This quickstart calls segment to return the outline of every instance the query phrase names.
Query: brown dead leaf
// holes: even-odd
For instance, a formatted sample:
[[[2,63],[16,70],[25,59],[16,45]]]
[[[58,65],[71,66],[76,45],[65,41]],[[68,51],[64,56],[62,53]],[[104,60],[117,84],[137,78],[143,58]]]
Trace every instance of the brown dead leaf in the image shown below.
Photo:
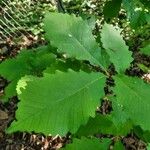
[[[0,110],[0,120],[8,119],[8,114],[4,111]]]

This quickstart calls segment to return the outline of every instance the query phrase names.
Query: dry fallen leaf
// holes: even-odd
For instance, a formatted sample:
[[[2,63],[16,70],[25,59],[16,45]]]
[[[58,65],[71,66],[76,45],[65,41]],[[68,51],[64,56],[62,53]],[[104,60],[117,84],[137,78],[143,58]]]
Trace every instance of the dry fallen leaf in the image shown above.
[[[146,73],[148,74],[144,74],[142,77],[142,79],[146,80],[145,81],[150,83],[150,73]]]
[[[0,120],[8,119],[8,114],[5,112],[1,110],[0,111]]]

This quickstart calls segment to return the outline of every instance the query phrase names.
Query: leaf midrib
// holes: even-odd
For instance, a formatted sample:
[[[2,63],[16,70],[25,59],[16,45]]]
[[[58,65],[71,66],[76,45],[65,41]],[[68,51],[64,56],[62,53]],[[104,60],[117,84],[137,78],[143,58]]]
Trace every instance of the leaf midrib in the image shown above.
[[[81,91],[85,88],[89,87],[88,86],[101,79],[105,77],[103,76],[101,77],[100,77],[95,80],[94,80],[87,84],[83,87],[71,94],[63,98],[59,99],[56,101],[55,100],[56,104],[58,102],[64,101],[62,100],[69,98],[67,97],[71,97]]]
[[[85,49],[87,49],[82,42],[77,39],[74,35],[75,34],[70,34],[72,35],[71,39],[72,38],[81,46],[84,51],[84,52],[89,54],[89,57],[90,55],[92,59],[96,61],[99,65],[101,65],[97,59],[89,52],[89,48],[88,50]]]

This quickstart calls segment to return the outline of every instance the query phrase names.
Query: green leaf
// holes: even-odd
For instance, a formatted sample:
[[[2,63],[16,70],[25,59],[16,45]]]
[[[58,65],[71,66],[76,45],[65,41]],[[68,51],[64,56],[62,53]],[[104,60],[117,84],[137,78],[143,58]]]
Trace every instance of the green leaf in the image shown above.
[[[28,76],[30,75],[26,76],[25,76],[20,79],[17,84],[16,90],[18,95],[19,95],[22,93],[22,89],[26,89],[27,83],[34,80],[35,77],[33,76]],[[19,97],[20,96],[18,96],[18,97]]]
[[[97,134],[109,134],[119,136],[126,135],[130,132],[133,127],[133,125],[131,121],[129,119],[127,115],[123,112],[121,107],[115,103],[113,102],[112,101],[113,105],[113,110],[111,114],[109,115],[105,115],[97,114],[95,118],[90,118],[86,125],[80,127],[76,134],[78,136],[87,136]],[[114,100],[116,101],[115,98]]]
[[[71,58],[63,60],[56,59],[58,60],[54,62],[56,63],[54,63],[49,67],[45,70],[44,69],[44,73],[55,73],[57,69],[58,70],[59,70],[63,72],[67,72],[69,68],[70,69],[71,69],[75,71],[79,71],[82,67],[83,66],[85,65],[82,63],[82,62],[75,59],[69,59]],[[88,65],[87,68],[89,68]]]
[[[118,142],[115,142],[113,149],[114,150],[125,150],[125,148],[122,143],[121,141],[116,141]]]
[[[135,5],[134,1],[124,0],[123,1],[123,6],[126,11],[127,11],[127,15],[129,19],[131,18],[132,14],[133,14],[135,9]]]
[[[22,131],[30,131],[41,132],[47,135],[50,134],[55,135],[57,134],[64,135],[68,132],[75,133],[81,125],[83,125],[87,123],[89,116],[94,117],[96,108],[100,103],[100,97],[104,96],[104,92],[103,88],[105,84],[105,78],[103,74],[97,73],[91,73],[89,74],[81,71],[77,72],[70,70],[66,73],[58,71],[54,74],[45,74],[45,76],[41,78],[36,78],[27,84],[26,88],[21,90],[23,92],[19,96],[20,101],[18,105],[18,109],[16,113],[16,119],[18,120],[13,122],[7,132]]]
[[[34,73],[36,72],[35,69],[42,70],[52,63],[55,59],[54,55],[50,53],[47,46],[43,46],[45,47],[40,47],[36,49],[30,50],[23,50],[15,57],[17,58],[9,59],[8,59],[0,64],[0,75],[4,77],[5,78],[10,81],[23,76],[26,74]]]
[[[140,9],[138,8],[136,3],[138,3],[137,1],[131,0],[133,1],[127,0],[123,0],[123,6],[127,12],[127,16],[130,22],[131,27],[135,29],[136,29],[141,26],[146,25],[144,24],[149,23],[148,20],[148,15],[147,17],[148,13],[144,11],[146,10],[140,8]],[[137,10],[138,9],[140,10]]]
[[[143,72],[148,73],[150,72],[150,68],[146,66],[143,64],[137,64],[138,66]]]
[[[150,143],[148,143],[147,150],[150,150]]]
[[[104,68],[107,68],[111,65],[110,58],[105,49],[102,49],[102,59],[101,57],[103,64]]]
[[[102,116],[104,115],[98,115],[94,118],[90,118],[86,125],[80,127],[76,134],[76,135],[80,137],[82,136],[86,136],[98,134],[106,134],[120,136],[127,135],[130,131],[132,126],[131,121],[130,123],[127,119],[125,122],[121,122],[120,120],[116,123],[115,119],[119,119],[118,118],[113,118],[116,116],[111,115]]]
[[[110,0],[112,1],[107,1],[104,7],[104,10],[103,11],[105,19],[111,19],[117,16],[121,7],[122,0]]]
[[[96,17],[93,15],[81,14],[82,19],[87,21],[87,23],[91,29],[91,31],[93,31],[95,27],[96,21]]]
[[[69,68],[70,69],[73,70],[77,72],[81,70],[85,72],[91,73],[89,72],[95,71],[91,66],[85,63],[83,63],[83,61],[76,60],[76,59],[69,58],[64,60],[58,59],[54,62],[56,63],[54,63],[49,67],[46,69],[45,69],[43,73],[55,73],[57,69],[58,70],[63,72],[67,72]]]
[[[6,95],[2,96],[2,98],[3,102],[7,102],[9,98],[10,98],[17,95],[15,88],[16,90],[17,81],[19,80],[15,79],[17,80],[14,80],[8,84],[5,88],[5,92],[4,90],[5,94]]]
[[[95,118],[91,118],[90,116],[90,118],[86,125],[80,127],[77,132],[76,135],[81,137],[82,136],[87,136],[96,134],[100,133],[104,133],[108,132],[106,130],[111,128],[112,124],[112,122],[109,117],[110,116],[106,116],[98,114]]]
[[[74,139],[72,144],[68,144],[65,148],[62,149],[67,150],[108,150],[110,143],[111,143],[110,139],[104,139],[100,141],[100,140],[95,138],[91,139],[90,139],[83,137],[80,139]]]
[[[140,0],[140,1],[144,6],[145,7],[149,9],[150,9],[150,1],[148,0]]]
[[[33,52],[30,53],[29,51],[21,51],[21,52],[17,57],[12,59],[8,59],[0,64],[0,75],[4,77],[5,78],[10,81],[15,79],[19,77],[19,78],[25,74],[28,74],[30,69],[30,66],[27,64],[29,60],[29,58],[33,56]]]
[[[148,25],[150,24],[150,13],[145,13],[146,20]]]
[[[33,55],[33,52],[25,51],[21,51],[21,52],[17,57],[12,59],[8,59],[0,64],[0,75],[5,78],[9,81],[11,81],[9,85],[5,88],[4,94],[5,94],[2,99],[5,103],[6,102],[9,100],[7,99],[16,95],[16,86],[17,82],[20,78],[20,77],[30,73],[30,69],[31,69],[30,65],[27,65],[30,63],[30,59]]]
[[[5,94],[2,101],[7,102],[9,97],[10,99],[11,97],[16,95],[16,85],[19,79],[24,76],[27,75],[37,75],[35,76],[41,75],[42,71],[47,67],[51,65],[51,63],[55,61],[55,59],[54,55],[49,52],[48,47],[44,46],[45,47],[39,47],[39,48],[28,51],[26,50],[22,50],[15,58],[9,59],[8,59],[0,64],[0,75],[10,81],[10,84],[6,87],[4,92]]]
[[[75,17],[77,16],[72,15],[57,13],[51,13],[47,14],[44,21],[46,34],[46,38],[51,42],[51,45],[58,48],[58,52],[62,53],[66,53],[67,58],[68,57],[72,57],[76,58],[80,60],[87,60],[91,62],[92,64],[97,65],[103,66],[101,60],[101,50],[97,43],[96,42],[93,35],[92,34],[91,28],[88,24],[86,20],[84,20],[80,17]]]
[[[139,126],[135,126],[137,127],[134,127],[134,131],[133,131],[137,137],[138,137],[142,140],[147,143],[150,142],[150,131],[146,131],[142,130]]]
[[[132,15],[131,14],[130,23],[132,28],[137,29],[138,27],[143,25],[147,23],[146,19],[146,15],[144,14],[147,14],[143,11],[139,10],[140,11],[134,11]]]
[[[143,80],[133,77],[128,77],[124,75],[118,75],[114,77],[116,86],[114,87],[114,91],[116,95],[116,99],[118,104],[122,107],[122,109],[129,117],[132,121],[133,121],[134,125],[139,125],[145,130],[150,130],[150,118],[148,114],[150,114],[150,85],[145,83],[144,82]]]
[[[133,61],[132,54],[128,49],[128,47],[123,39],[120,34],[120,30],[116,30],[114,26],[105,23],[102,30],[101,35],[101,39],[103,46],[108,54],[110,58],[110,60],[114,65],[116,69],[117,72],[119,73],[123,72],[129,67],[131,62]]]
[[[96,17],[94,15],[92,16],[91,17],[86,15],[87,16],[86,21],[87,19],[87,23],[91,29],[91,31],[93,31],[95,27],[96,21]]]
[[[142,48],[140,48],[140,51],[144,54],[150,56],[150,44],[148,44],[148,45]]]
[[[111,114],[111,121],[113,122],[114,128],[114,129],[112,128],[114,132],[112,132],[113,134],[118,135],[126,135],[130,132],[133,127],[133,124],[131,120],[129,120],[129,118],[127,114],[122,110],[122,106],[117,103],[116,104],[116,100],[114,97],[114,101],[113,99],[112,104],[113,109],[112,107],[113,110]]]

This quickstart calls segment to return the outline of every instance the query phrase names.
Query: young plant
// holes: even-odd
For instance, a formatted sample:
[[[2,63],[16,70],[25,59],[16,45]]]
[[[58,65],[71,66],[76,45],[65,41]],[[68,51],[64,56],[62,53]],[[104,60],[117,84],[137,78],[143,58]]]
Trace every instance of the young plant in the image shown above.
[[[119,12],[120,11],[122,7],[120,6],[122,5],[126,12],[128,20],[130,21],[130,25],[133,29],[137,30],[140,27],[150,23],[150,11],[149,13],[150,5],[150,1],[146,0],[131,0],[133,1],[127,0],[110,0],[106,1],[103,11],[104,17],[107,21],[113,18],[118,16]]]
[[[146,131],[150,131],[150,120],[149,116],[150,112],[150,85],[139,78],[127,76],[125,72],[133,60],[131,52],[120,34],[120,29],[116,28],[109,24],[105,23],[101,31],[101,40],[102,46],[100,47],[92,34],[92,29],[88,21],[76,16],[72,15],[57,13],[51,13],[46,15],[44,22],[45,25],[46,37],[50,44],[44,49],[34,51],[28,51],[29,55],[26,55],[27,52],[22,53],[13,59],[5,61],[0,64],[0,73],[2,76],[15,83],[11,90],[15,89],[19,100],[18,107],[16,111],[16,120],[13,121],[7,131],[7,133],[22,131],[42,133],[46,135],[50,134],[54,135],[58,134],[62,136],[66,135],[68,132],[72,134],[73,140],[73,144],[70,144],[64,148],[69,150],[84,149],[108,149],[112,139],[104,138],[100,141],[93,135],[100,133],[114,135],[117,139],[113,149],[124,149],[122,144],[120,141],[120,137],[126,135],[137,126],[144,132]],[[106,78],[110,78],[110,74],[108,68],[111,63],[114,65],[116,72],[112,77],[116,85],[110,88],[114,93],[110,95],[104,94],[104,88],[106,85]],[[95,112],[100,105],[102,100],[107,98],[112,104],[112,110],[110,114],[104,115]],[[53,53],[63,56],[59,58],[53,55],[50,47],[54,47],[58,49]],[[15,94],[9,94],[7,97],[13,96]],[[62,58],[65,63],[60,63]],[[16,72],[12,71],[15,67]],[[32,53],[32,59],[29,57]],[[13,77],[11,77],[11,73],[13,73]]]

